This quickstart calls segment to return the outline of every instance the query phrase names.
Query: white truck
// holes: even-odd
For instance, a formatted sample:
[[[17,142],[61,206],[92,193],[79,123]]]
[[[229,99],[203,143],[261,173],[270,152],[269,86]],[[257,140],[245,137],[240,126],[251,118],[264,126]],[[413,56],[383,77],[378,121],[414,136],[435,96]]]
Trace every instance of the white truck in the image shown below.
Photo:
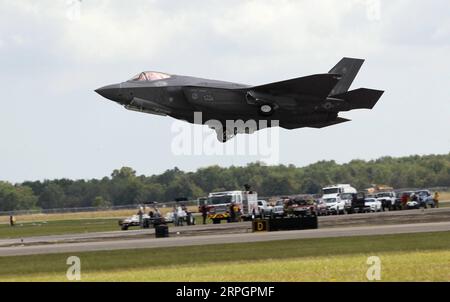
[[[384,192],[380,192],[376,193],[375,198],[382,203],[382,210],[385,211],[385,209],[393,210],[400,209],[400,204],[397,204],[396,201],[397,200],[395,192],[391,191],[388,191]]]
[[[266,217],[270,217],[272,215],[273,207],[268,204],[266,200],[259,200],[257,201],[258,207],[257,211],[255,211],[255,216],[262,218]]]
[[[283,199],[279,200],[278,200],[273,207],[271,213],[271,217],[284,217],[285,215],[285,200]]]
[[[258,205],[257,193],[252,191],[226,191],[224,192],[218,192],[210,193],[207,200],[208,216],[213,222],[215,224],[219,224],[222,220],[226,220],[230,222],[234,222],[233,219],[236,221],[239,217],[245,220],[251,218],[254,211],[258,216],[260,211]],[[231,206],[236,216],[232,217],[231,212]]]
[[[323,193],[322,200],[327,204],[327,208],[328,212],[334,214],[338,215],[340,214],[344,214],[346,206],[349,201],[351,204],[351,199],[349,199],[352,195],[357,193],[357,190],[349,184],[338,184],[334,185],[328,186],[322,189]]]

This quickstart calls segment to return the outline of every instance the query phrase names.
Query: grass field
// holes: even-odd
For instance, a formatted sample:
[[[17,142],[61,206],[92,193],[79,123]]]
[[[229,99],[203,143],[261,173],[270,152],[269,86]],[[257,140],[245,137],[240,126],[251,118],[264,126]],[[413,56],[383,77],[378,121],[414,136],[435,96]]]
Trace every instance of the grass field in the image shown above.
[[[441,233],[415,234],[361,237],[311,239],[256,243],[155,249],[82,253],[75,254],[81,259],[82,281],[367,281],[366,273],[369,266],[366,262],[369,256],[379,256],[382,262],[382,281],[450,281],[450,231]],[[0,281],[66,281],[67,260],[68,254],[53,255],[22,256],[14,257],[0,257]]]
[[[112,218],[121,218],[128,217],[137,213],[137,208],[132,210],[115,210],[101,211],[87,212],[71,213],[49,214],[41,214],[21,215],[16,217],[18,223],[50,221],[70,220],[85,219]],[[0,216],[0,224],[9,224],[9,216]],[[172,211],[172,208],[160,208],[161,214],[164,215],[168,212]],[[192,212],[197,212],[199,207],[195,206],[191,206],[187,209]],[[150,208],[147,208],[145,212],[152,210]]]
[[[445,201],[450,201],[450,192],[441,192],[440,195],[440,200]]]
[[[44,222],[35,222],[19,223],[14,228],[6,224],[0,224],[0,239],[17,238],[35,236],[37,236],[71,234],[92,232],[115,231],[120,230],[118,223],[118,219],[89,219],[67,220],[59,220]]]
[[[439,206],[441,207],[439,208],[446,208],[450,207],[450,202],[446,201],[447,202],[440,202]]]
[[[49,214],[36,214],[15,216],[18,223],[37,222],[47,221],[45,222],[53,221],[68,220],[87,219],[110,218],[121,218],[130,216],[136,214],[137,210],[119,210],[115,211],[101,211],[89,212],[71,213]],[[7,224],[9,223],[9,216],[0,216],[0,223]]]

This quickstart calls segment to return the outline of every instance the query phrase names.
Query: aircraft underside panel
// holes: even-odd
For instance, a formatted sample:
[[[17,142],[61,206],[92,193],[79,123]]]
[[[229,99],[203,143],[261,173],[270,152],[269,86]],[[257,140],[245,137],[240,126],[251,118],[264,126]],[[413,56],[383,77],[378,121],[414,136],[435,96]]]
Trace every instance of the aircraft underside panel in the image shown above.
[[[186,98],[191,105],[200,110],[208,110],[208,109],[216,111],[231,112],[235,113],[241,111],[245,111],[248,107],[245,101],[245,94],[239,90],[225,89],[218,89],[199,87],[184,87],[183,91]]]
[[[129,105],[125,105],[125,108],[129,110],[134,111],[145,113],[158,115],[165,116],[169,115],[171,113],[171,109],[155,102],[139,98],[133,98]]]

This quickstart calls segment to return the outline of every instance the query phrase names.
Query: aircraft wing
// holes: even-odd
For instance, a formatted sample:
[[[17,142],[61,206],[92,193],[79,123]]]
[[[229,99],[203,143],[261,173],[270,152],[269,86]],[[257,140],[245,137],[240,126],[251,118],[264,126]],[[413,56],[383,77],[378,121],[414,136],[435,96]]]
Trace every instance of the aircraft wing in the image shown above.
[[[275,96],[284,96],[299,95],[316,97],[322,99],[328,97],[341,78],[339,74],[329,74],[320,74],[278,82],[277,82],[251,88],[252,91],[259,93],[267,94]]]

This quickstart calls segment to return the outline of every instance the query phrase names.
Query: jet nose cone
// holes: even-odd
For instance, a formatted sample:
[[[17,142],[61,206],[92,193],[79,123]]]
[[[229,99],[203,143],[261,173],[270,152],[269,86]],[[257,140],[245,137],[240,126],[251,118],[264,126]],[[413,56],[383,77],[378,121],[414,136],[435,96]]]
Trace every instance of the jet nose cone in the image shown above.
[[[99,88],[95,90],[95,92],[104,97],[108,99],[113,101],[120,102],[121,96],[121,91],[120,84],[113,84],[115,85],[110,85]]]

